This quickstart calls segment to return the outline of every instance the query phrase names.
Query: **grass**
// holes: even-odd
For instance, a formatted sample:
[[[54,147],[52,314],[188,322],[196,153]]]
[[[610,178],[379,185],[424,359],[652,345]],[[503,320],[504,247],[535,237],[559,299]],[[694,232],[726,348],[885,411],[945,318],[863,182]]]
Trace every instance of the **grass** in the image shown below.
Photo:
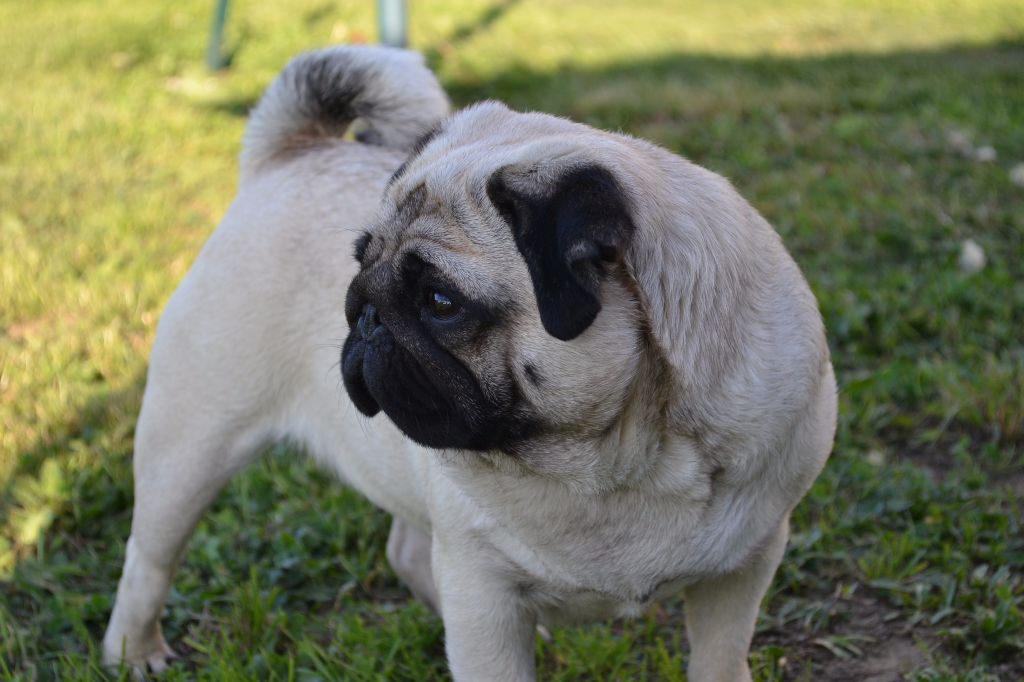
[[[412,6],[411,34],[459,105],[489,97],[648,137],[727,176],[777,227],[820,298],[841,387],[840,427],[834,457],[794,517],[794,538],[764,608],[751,655],[757,680],[857,680],[879,675],[923,681],[1024,680],[1024,345],[1024,188],[1013,184],[1010,171],[1024,160],[1024,7],[1014,0],[889,2],[844,0],[712,3],[452,0]],[[375,37],[373,3],[235,3],[230,23],[231,70],[211,76],[200,67],[212,5],[207,2],[144,3],[0,1],[0,549],[0,677],[22,680],[101,680],[97,649],[119,573],[131,505],[131,441],[150,344],[162,306],[233,196],[244,114],[288,57],[304,48]],[[199,527],[169,600],[164,628],[184,658],[164,679],[433,679],[445,677],[441,626],[402,589],[383,558],[388,518],[287,450],[278,449],[231,484]],[[538,647],[543,679],[685,679],[681,603],[670,601],[635,621],[560,630]],[[969,275],[957,265],[966,238],[981,244],[989,262]]]

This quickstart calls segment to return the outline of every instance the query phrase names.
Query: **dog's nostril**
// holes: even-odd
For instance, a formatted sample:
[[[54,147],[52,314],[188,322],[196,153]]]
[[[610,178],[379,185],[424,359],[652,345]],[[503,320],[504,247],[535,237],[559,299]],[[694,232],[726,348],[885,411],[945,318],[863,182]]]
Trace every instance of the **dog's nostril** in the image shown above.
[[[381,324],[376,308],[373,304],[367,303],[363,307],[358,323],[358,330],[361,336],[364,340],[368,340],[373,333]]]

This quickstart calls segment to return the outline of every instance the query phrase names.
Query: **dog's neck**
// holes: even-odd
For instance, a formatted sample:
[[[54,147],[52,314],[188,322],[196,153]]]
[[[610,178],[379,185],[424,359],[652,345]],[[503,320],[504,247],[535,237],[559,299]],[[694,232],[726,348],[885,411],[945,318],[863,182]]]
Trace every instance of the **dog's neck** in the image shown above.
[[[673,421],[671,396],[677,390],[660,351],[652,343],[645,343],[631,385],[622,402],[622,408],[610,422],[587,433],[553,431],[533,438],[526,444],[505,452],[468,452],[449,455],[449,464],[483,476],[507,476],[524,483],[533,478],[561,489],[562,493],[575,497],[597,499],[603,496],[637,492],[644,494],[693,497],[694,478],[705,479],[706,473],[718,469],[718,464],[702,444],[700,434],[679,427],[678,420]]]

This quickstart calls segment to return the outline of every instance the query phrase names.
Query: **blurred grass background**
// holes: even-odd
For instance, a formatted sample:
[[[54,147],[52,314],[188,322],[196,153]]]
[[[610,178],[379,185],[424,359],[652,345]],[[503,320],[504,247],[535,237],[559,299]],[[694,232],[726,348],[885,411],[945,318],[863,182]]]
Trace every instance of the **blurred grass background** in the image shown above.
[[[751,658],[758,680],[1024,680],[1024,541],[1021,530],[1024,460],[1024,5],[1017,0],[888,2],[865,0],[683,2],[446,0],[410,6],[411,36],[460,106],[487,97],[646,137],[727,176],[778,229],[821,299],[841,388],[841,418],[835,455],[795,518],[792,546],[763,611]],[[131,507],[131,440],[150,345],[161,308],[233,196],[244,116],[274,74],[298,51],[331,43],[376,40],[374,2],[233,2],[227,38],[232,68],[214,75],[202,68],[212,1],[127,3],[110,0],[0,0],[0,676],[21,680],[101,679],[97,650],[119,573]],[[383,559],[387,518],[288,451],[278,449],[229,487],[198,530],[167,607],[166,633],[185,658],[164,679],[432,679],[445,676],[441,625],[407,597]],[[643,619],[558,631],[539,647],[542,679],[686,679],[680,602],[655,607]],[[975,273],[957,264],[967,239],[981,245],[988,263]]]

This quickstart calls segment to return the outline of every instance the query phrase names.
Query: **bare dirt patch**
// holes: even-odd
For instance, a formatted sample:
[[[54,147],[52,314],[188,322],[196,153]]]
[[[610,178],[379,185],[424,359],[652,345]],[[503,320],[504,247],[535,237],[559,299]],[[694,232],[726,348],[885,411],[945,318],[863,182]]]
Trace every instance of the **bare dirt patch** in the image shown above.
[[[780,661],[784,680],[809,680],[829,682],[897,682],[916,669],[929,664],[938,645],[938,633],[911,624],[875,596],[858,594],[842,601],[839,607],[846,617],[824,631],[810,632],[798,627],[791,630],[774,630],[755,637],[754,645],[773,644],[785,649],[786,657]]]

